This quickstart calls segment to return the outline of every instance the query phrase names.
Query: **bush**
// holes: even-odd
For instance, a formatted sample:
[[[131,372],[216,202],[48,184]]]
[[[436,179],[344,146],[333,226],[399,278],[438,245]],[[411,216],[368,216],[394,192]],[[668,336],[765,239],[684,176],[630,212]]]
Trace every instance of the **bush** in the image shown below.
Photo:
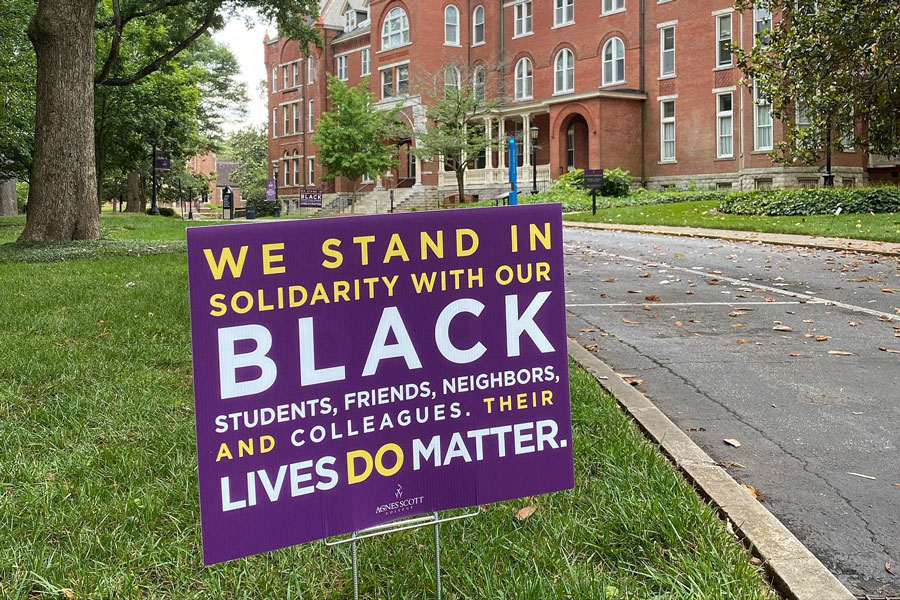
[[[875,213],[900,212],[900,188],[883,188],[827,188],[784,190],[763,190],[731,193],[719,202],[718,210],[723,213],[743,215],[778,216],[799,216],[829,214],[835,214],[839,208],[842,213]]]
[[[263,196],[259,196],[252,194],[248,196],[244,196],[244,200],[246,201],[246,205],[255,207],[256,211],[256,218],[271,216],[274,214],[275,202],[266,200],[264,194]]]
[[[167,207],[158,207],[159,215],[165,217],[174,217],[178,215],[175,210],[171,208]],[[146,212],[149,216],[151,213],[151,208],[147,208]]]
[[[631,184],[633,179],[628,171],[619,168],[605,171],[603,185],[601,192],[602,196],[607,197],[624,197],[629,195]]]

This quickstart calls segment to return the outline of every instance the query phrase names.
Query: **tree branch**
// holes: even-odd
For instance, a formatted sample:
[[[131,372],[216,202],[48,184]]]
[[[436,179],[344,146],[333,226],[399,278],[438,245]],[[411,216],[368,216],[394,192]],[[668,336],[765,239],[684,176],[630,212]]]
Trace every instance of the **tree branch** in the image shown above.
[[[173,48],[130,76],[126,77],[110,78],[102,82],[102,85],[111,86],[126,86],[138,81],[160,69],[163,65],[176,56],[207,31],[212,24],[216,13],[215,7],[211,7],[204,19],[203,23],[189,36],[174,46]]]
[[[151,9],[139,11],[137,10],[126,12],[121,18],[123,27],[131,21],[138,18],[142,18],[169,8],[186,4],[191,0],[170,0],[160,4]],[[104,29],[112,26],[116,24],[115,16],[113,19],[106,21],[98,21],[94,24],[95,29]]]
[[[113,14],[113,21],[115,25],[115,31],[108,55],[104,64],[100,72],[95,77],[95,85],[101,84],[108,79],[113,66],[118,58],[120,52],[122,35],[124,25],[121,16],[119,0],[112,0]]]

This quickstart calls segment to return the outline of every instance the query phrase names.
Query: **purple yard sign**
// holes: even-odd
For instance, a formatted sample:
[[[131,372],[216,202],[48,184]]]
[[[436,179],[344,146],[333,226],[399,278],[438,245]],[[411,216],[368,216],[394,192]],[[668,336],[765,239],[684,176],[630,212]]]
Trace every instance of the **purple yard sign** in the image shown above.
[[[266,201],[275,201],[277,198],[277,193],[276,188],[277,184],[275,179],[270,179],[267,181],[266,196]]]
[[[537,205],[191,228],[187,230],[201,514],[205,564],[210,564],[349,532],[421,513],[482,504],[572,488],[574,476],[566,346],[561,206]]]

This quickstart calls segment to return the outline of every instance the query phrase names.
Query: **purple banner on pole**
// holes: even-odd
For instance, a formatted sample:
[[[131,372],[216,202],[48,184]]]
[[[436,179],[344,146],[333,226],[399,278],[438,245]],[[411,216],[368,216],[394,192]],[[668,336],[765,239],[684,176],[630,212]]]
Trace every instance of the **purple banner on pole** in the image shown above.
[[[273,177],[267,181],[266,194],[266,201],[275,201],[277,198],[277,184],[275,179]]]
[[[187,231],[200,492],[204,563],[211,564],[361,529],[416,514],[494,502],[571,488],[574,480],[565,324],[565,296],[560,205],[530,205],[515,209],[491,208],[191,228]]]

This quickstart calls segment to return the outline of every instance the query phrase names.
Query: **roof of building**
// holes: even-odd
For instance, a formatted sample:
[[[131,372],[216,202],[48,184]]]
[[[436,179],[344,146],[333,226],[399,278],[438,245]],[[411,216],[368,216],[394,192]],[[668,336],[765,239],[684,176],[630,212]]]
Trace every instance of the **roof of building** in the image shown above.
[[[233,187],[240,187],[232,181],[233,172],[240,167],[240,163],[236,161],[222,161],[218,161],[216,166],[217,174],[217,186],[220,187],[228,186]]]

